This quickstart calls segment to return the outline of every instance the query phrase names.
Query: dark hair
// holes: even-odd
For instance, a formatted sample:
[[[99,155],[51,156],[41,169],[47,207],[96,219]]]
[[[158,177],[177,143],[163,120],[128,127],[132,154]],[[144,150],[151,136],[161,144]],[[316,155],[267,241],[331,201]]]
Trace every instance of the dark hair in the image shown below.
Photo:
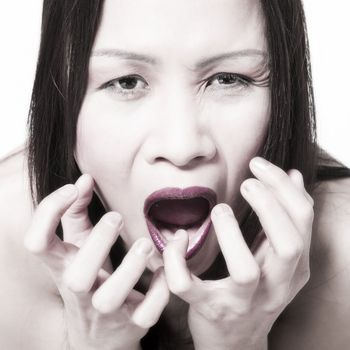
[[[74,183],[81,174],[75,161],[73,153],[75,144],[77,120],[87,86],[89,58],[96,33],[101,19],[103,0],[44,0],[42,19],[41,38],[40,48],[29,113],[28,164],[31,191],[34,206],[55,189],[67,183]],[[265,19],[266,33],[270,55],[271,116],[266,137],[258,154],[285,169],[296,168],[303,174],[305,186],[309,193],[313,191],[318,181],[350,176],[350,170],[335,160],[336,166],[321,165],[322,157],[327,154],[317,145],[315,111],[309,49],[305,19],[301,0],[261,0],[261,5]],[[249,245],[261,228],[260,224],[254,212],[250,208],[240,225]],[[166,339],[162,340],[156,324],[142,342],[145,348],[172,349],[171,344],[166,344]],[[94,225],[106,211],[95,193],[88,211]],[[111,252],[114,268],[119,264],[122,252],[117,248],[118,240]],[[219,271],[224,265],[220,254],[209,271]],[[185,349],[185,339],[183,343],[173,344],[174,348]],[[62,239],[62,226],[56,232]],[[166,328],[165,321],[161,319],[159,324]],[[174,337],[168,337],[174,341]]]

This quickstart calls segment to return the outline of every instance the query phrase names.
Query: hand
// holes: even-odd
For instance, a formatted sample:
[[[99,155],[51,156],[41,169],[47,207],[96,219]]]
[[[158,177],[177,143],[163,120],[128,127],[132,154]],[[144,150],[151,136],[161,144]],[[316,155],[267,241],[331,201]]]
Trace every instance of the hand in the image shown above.
[[[154,250],[152,242],[147,238],[140,238],[133,245],[118,268],[114,272],[108,255],[122,228],[122,216],[115,212],[109,212],[93,227],[89,219],[87,207],[92,198],[94,181],[90,175],[84,174],[78,180],[75,185],[69,184],[55,191],[42,200],[36,209],[32,222],[25,236],[24,243],[27,250],[39,257],[48,269],[63,299],[69,344],[73,350],[100,349],[104,350],[131,349],[140,349],[139,341],[147,332],[148,328],[155,324],[169,299],[169,294],[163,270],[159,268],[154,275],[146,296],[133,289],[144,270],[148,260]],[[64,235],[63,241],[54,233],[61,218]]]
[[[287,173],[266,160],[260,168],[255,159],[250,162],[250,169],[258,179],[248,179],[243,182],[240,189],[243,196],[257,213],[263,229],[263,238],[252,252],[245,242],[237,221],[230,207],[224,203],[216,205],[211,212],[211,217],[221,250],[225,259],[229,274],[228,278],[212,281],[203,281],[189,271],[184,258],[188,243],[188,235],[184,229],[176,232],[177,239],[168,243],[163,253],[166,278],[170,290],[189,303],[188,320],[196,350],[217,349],[254,350],[267,348],[267,335],[278,316],[307,282],[310,276],[309,263],[309,254],[313,217],[313,200],[305,190],[301,173],[293,168]]]

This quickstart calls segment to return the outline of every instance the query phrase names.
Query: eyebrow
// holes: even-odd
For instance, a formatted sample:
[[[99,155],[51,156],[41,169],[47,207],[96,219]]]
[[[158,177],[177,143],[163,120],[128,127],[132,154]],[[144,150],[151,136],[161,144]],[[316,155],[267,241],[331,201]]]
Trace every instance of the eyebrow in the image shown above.
[[[229,59],[234,60],[247,57],[252,58],[258,57],[262,58],[265,63],[268,58],[268,52],[257,49],[244,49],[246,50],[234,51],[228,52],[203,59],[197,62],[194,67],[194,70],[200,70],[210,65],[220,61]],[[91,57],[98,57],[117,58],[140,61],[148,64],[155,65],[159,65],[159,60],[155,57],[138,53],[117,49],[100,49],[92,52]]]

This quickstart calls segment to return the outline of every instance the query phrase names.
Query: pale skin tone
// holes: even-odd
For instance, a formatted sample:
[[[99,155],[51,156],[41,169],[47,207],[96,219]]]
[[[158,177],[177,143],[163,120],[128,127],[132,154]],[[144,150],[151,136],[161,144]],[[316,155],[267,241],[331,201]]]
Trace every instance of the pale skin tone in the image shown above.
[[[120,215],[108,212],[93,229],[87,215],[86,206],[91,198],[92,182],[88,175],[83,175],[74,186],[68,185],[45,198],[37,208],[32,224],[25,237],[25,245],[28,250],[40,257],[48,267],[66,305],[66,312],[73,346],[87,346],[80,338],[82,331],[79,321],[88,326],[91,346],[107,346],[109,337],[115,341],[115,333],[123,325],[123,343],[119,341],[110,345],[131,348],[138,348],[137,342],[158,319],[169,298],[168,288],[190,304],[189,325],[194,337],[196,349],[225,348],[266,348],[266,336],[278,315],[309,279],[308,255],[313,215],[313,201],[304,188],[301,174],[296,170],[289,171],[289,175],[270,163],[267,169],[251,166],[257,178],[244,181],[241,188],[242,193],[258,214],[263,225],[267,238],[252,254],[246,245],[232,211],[225,203],[214,207],[211,216],[220,247],[225,257],[231,275],[225,279],[204,283],[187,269],[184,257],[188,237],[185,230],[178,230],[173,240],[168,244],[163,255],[165,276],[162,269],[157,273],[146,297],[132,289],[145,268],[148,257],[154,250],[149,240],[141,238],[132,246],[122,264],[111,274],[102,268],[111,247],[119,233]],[[64,243],[53,233],[59,218],[63,219]],[[215,214],[221,207],[229,212]],[[231,331],[237,328],[237,334]],[[98,337],[103,338],[100,344]],[[82,314],[86,317],[78,318]]]
[[[301,174],[294,168],[286,172],[271,164],[263,171],[252,157],[265,131],[269,110],[268,88],[259,85],[248,90],[236,85],[230,94],[198,91],[198,81],[219,72],[231,72],[254,76],[260,69],[260,61],[250,58],[217,64],[209,72],[191,76],[187,71],[199,57],[208,57],[208,42],[216,43],[217,47],[210,46],[213,54],[229,51],[226,32],[246,33],[238,44],[232,40],[230,50],[255,47],[262,51],[266,50],[257,1],[223,1],[216,15],[209,11],[210,1],[204,3],[199,14],[194,2],[178,3],[167,10],[157,0],[146,6],[141,2],[107,1],[107,11],[96,40],[94,50],[117,46],[139,52],[141,26],[145,38],[156,38],[153,51],[166,63],[162,71],[141,66],[133,74],[148,75],[148,90],[133,100],[122,99],[113,92],[96,91],[97,87],[116,76],[130,75],[127,63],[107,63],[109,59],[96,56],[91,59],[89,85],[78,123],[77,161],[84,175],[73,185],[67,185],[73,192],[69,198],[56,191],[41,202],[26,233],[25,247],[46,265],[63,299],[69,338],[73,346],[95,349],[102,345],[107,349],[138,349],[140,340],[157,320],[173,293],[190,304],[188,322],[197,349],[265,349],[267,335],[277,317],[309,279],[309,252],[313,218],[313,200],[305,191]],[[180,230],[161,256],[151,244],[141,212],[144,199],[150,192],[170,184],[178,186],[203,185],[214,188],[218,194],[219,203],[211,213],[213,224],[210,238],[197,256],[186,263],[183,258],[189,236]],[[252,252],[246,245],[237,224],[239,204],[245,199],[258,215],[266,235],[262,244]],[[215,281],[202,281],[197,276],[208,268],[220,249],[223,253],[230,273],[226,279]],[[97,192],[109,213],[93,228],[86,212],[93,190]],[[107,255],[120,234],[128,250],[126,258],[115,272]],[[146,297],[132,288],[146,268],[153,272],[153,280]],[[192,18],[196,12],[199,20],[190,28],[191,20],[183,19],[187,27],[171,24],[174,9]],[[64,229],[64,241],[60,241],[53,232],[60,218]],[[137,7],[134,26],[127,27],[130,20],[122,11],[132,11]],[[158,29],[165,23],[172,29],[182,27],[172,36]],[[236,170],[249,168],[256,178],[243,181],[246,175]],[[228,214],[216,216],[214,211],[222,206],[230,209]],[[152,5],[162,12],[162,16],[150,17],[146,11],[152,12]],[[242,18],[236,29],[232,24],[238,22],[238,12]],[[150,176],[145,190],[145,176]],[[187,42],[188,33],[194,34]],[[137,18],[138,12],[146,16]],[[225,331],[238,328],[237,332]],[[159,177],[152,176],[156,170]]]
[[[238,189],[247,175],[248,163],[255,154],[264,137],[270,113],[268,79],[269,73],[266,61],[267,50],[259,1],[231,0],[220,1],[220,6],[213,6],[213,1],[204,1],[199,8],[196,1],[123,1],[106,1],[105,9],[92,51],[89,69],[89,82],[78,120],[77,131],[76,159],[82,173],[89,173],[96,182],[96,190],[106,209],[118,211],[123,217],[125,225],[121,235],[128,248],[138,237],[149,236],[143,213],[144,202],[149,193],[164,187],[174,187],[203,186],[211,188],[217,193],[218,201],[230,204],[238,216],[243,200]],[[210,234],[203,248],[189,263],[191,270],[198,275],[209,267],[220,250],[215,234]],[[152,63],[117,56],[115,49],[150,56],[158,62]],[[213,61],[202,67],[194,68],[204,60],[234,52],[233,57]],[[148,266],[154,271],[159,264],[154,255]],[[253,78],[255,85],[245,83]]]
[[[38,229],[36,225],[44,215],[39,208],[28,234],[28,249],[44,257],[51,269],[66,306],[69,334],[72,344],[84,347],[87,336],[80,324],[88,325],[94,346],[99,346],[97,337],[103,334],[103,346],[109,340],[114,348],[137,347],[140,340],[157,320],[169,300],[169,290],[190,305],[188,321],[196,349],[265,348],[268,333],[278,315],[306,282],[308,277],[308,253],[313,211],[300,174],[294,170],[289,175],[276,167],[270,167],[267,175],[251,162],[250,169],[257,178],[242,182],[247,171],[238,173],[236,169],[246,169],[264,135],[269,115],[269,102],[267,55],[261,12],[257,1],[224,1],[212,10],[212,2],[203,3],[199,10],[194,2],[179,3],[145,2],[107,1],[100,28],[95,41],[89,68],[89,83],[78,121],[76,160],[84,175],[78,182],[79,196],[87,198],[63,216],[64,242],[48,245],[54,231],[52,224]],[[155,249],[141,259],[135,255],[134,245],[150,243],[142,212],[144,198],[153,191],[166,186],[187,187],[191,185],[200,185],[212,188],[218,193],[218,202],[230,204],[237,215],[244,197],[261,218],[269,241],[252,255],[245,243],[232,210],[231,215],[215,216],[215,207],[211,214],[213,225],[210,236],[198,255],[184,263],[183,254],[187,247],[186,240],[168,244],[163,257]],[[93,230],[85,209],[94,186],[111,217],[116,214],[118,223],[123,220],[123,230],[114,229],[112,237],[101,244],[100,254],[96,257],[96,243],[104,229],[105,219]],[[114,272],[97,275],[119,233],[129,250],[125,262]],[[223,280],[202,283],[197,276],[210,266],[221,248],[231,275]],[[145,52],[144,39],[159,62],[156,66],[115,57],[116,48],[135,52]],[[132,289],[146,267],[155,272],[153,284],[145,298]],[[201,70],[193,70],[202,58],[229,52],[236,52],[234,58],[217,61]],[[55,223],[74,200],[63,203],[53,196],[52,200],[60,208],[50,215]],[[72,248],[67,258],[62,247],[78,243],[80,250]],[[237,76],[255,80],[257,85],[245,85]],[[236,75],[218,81],[220,71]],[[183,19],[185,25],[179,26],[180,12],[188,14]],[[125,12],[134,14],[132,27]],[[115,333],[123,326],[124,331],[116,341]],[[156,8],[162,15],[152,16]],[[143,42],[138,34],[143,29]],[[234,32],[232,36],[225,34],[230,30]],[[116,81],[115,75],[125,78]]]
[[[311,270],[311,277],[309,281],[283,312],[283,318],[275,322],[269,337],[269,349],[278,349],[326,350],[331,349],[342,350],[349,341],[348,332],[344,327],[350,318],[348,298],[350,287],[348,273],[349,260],[348,251],[350,243],[347,229],[350,223],[349,212],[350,192],[349,179],[323,182],[313,195],[315,215],[312,238],[310,266]],[[31,208],[27,173],[23,171],[26,160],[22,152],[1,163],[0,170],[0,191],[3,205],[0,213],[1,229],[0,273],[3,279],[3,287],[0,291],[2,315],[1,321],[9,330],[22,330],[14,337],[12,331],[2,335],[0,345],[5,348],[22,348],[24,343],[27,349],[39,350],[48,348],[62,350],[67,338],[67,324],[65,306],[55,283],[39,259],[23,247],[23,240],[33,218],[33,209]],[[104,269],[110,273],[114,272],[106,259]],[[82,193],[81,180],[77,184],[79,193]],[[71,262],[72,254],[67,260]],[[176,254],[181,262],[181,256]]]

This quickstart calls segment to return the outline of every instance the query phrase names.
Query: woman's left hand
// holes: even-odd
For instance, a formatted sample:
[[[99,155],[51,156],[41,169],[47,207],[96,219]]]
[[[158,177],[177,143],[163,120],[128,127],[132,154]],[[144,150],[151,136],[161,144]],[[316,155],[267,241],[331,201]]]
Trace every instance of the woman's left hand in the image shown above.
[[[267,336],[275,321],[280,314],[307,282],[310,276],[309,255],[313,218],[313,200],[304,187],[302,174],[296,168],[286,172],[266,160],[256,157],[250,163],[250,168],[257,179],[249,178],[241,184],[241,192],[258,216],[262,226],[264,237],[262,242],[253,253],[246,244],[236,219],[230,207],[224,203],[216,205],[211,212],[211,218],[229,273],[228,278],[212,281],[203,281],[189,271],[186,265],[185,255],[188,243],[188,236],[186,230],[177,230],[176,239],[168,243],[163,253],[165,272],[169,289],[189,304],[188,322],[196,350],[213,349],[258,350],[267,348]]]

